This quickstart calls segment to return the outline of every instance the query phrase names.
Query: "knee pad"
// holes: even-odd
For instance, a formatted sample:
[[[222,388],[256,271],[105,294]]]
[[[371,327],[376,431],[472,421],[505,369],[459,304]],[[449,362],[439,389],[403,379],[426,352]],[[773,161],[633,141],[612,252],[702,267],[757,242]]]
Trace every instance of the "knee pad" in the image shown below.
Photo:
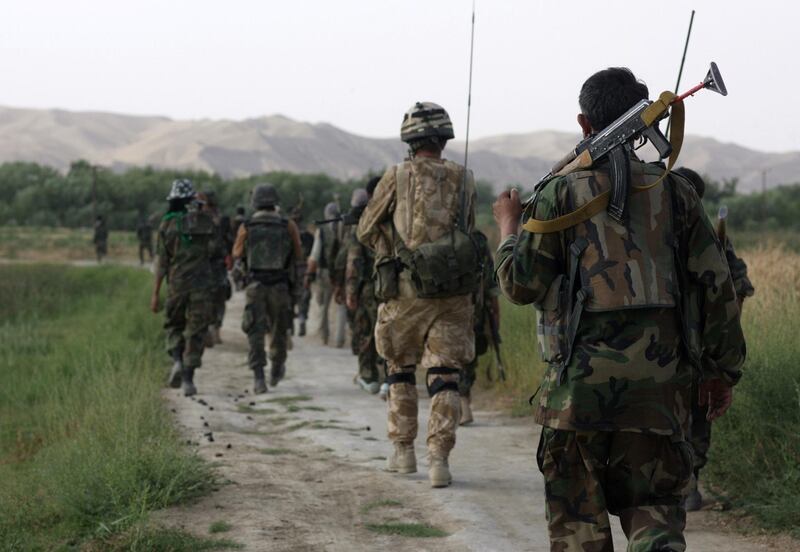
[[[427,370],[426,383],[429,395],[432,399],[437,393],[444,391],[459,391],[458,382],[460,378],[460,370],[446,367],[432,367]],[[445,381],[438,375],[453,375],[457,376],[454,381]],[[431,382],[431,375],[435,376]]]
[[[399,372],[391,374],[387,374],[385,381],[389,386],[396,383],[408,383],[412,385],[416,385],[416,381],[415,372],[412,370],[410,371]],[[403,369],[411,369],[415,368],[415,365],[408,365],[403,367]]]

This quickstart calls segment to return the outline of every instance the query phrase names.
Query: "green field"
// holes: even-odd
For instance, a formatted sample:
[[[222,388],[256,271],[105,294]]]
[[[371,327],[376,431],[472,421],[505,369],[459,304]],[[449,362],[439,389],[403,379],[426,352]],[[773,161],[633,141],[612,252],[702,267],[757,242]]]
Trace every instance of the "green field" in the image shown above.
[[[800,538],[800,377],[800,341],[795,334],[800,314],[800,256],[792,251],[797,239],[793,234],[787,247],[777,245],[778,237],[773,233],[744,236],[740,241],[745,245],[740,252],[747,263],[756,294],[745,302],[743,320],[748,349],[748,358],[740,384],[735,389],[734,406],[714,425],[709,463],[701,476],[726,503],[749,513],[763,528],[791,532]],[[543,369],[536,342],[534,313],[531,306],[519,307],[503,301],[501,329],[508,380],[503,384],[494,383],[494,391],[501,402],[508,402],[512,412],[520,415],[531,414],[533,410],[527,401],[538,385]],[[482,369],[480,383],[485,389],[490,386]],[[492,362],[489,354],[482,358],[484,366]]]
[[[182,443],[160,398],[166,359],[162,349],[160,319],[146,309],[151,277],[147,272],[112,266],[77,268],[55,265],[0,265],[0,482],[0,550],[193,550],[214,544],[174,531],[147,525],[148,511],[199,497],[215,484],[211,468]]]
[[[95,251],[92,239],[93,233],[92,229],[70,228],[56,228],[21,226],[0,226],[0,258],[25,261],[71,261],[95,259]],[[110,231],[108,243],[108,259],[118,261],[138,261],[138,243],[134,232],[122,231]]]

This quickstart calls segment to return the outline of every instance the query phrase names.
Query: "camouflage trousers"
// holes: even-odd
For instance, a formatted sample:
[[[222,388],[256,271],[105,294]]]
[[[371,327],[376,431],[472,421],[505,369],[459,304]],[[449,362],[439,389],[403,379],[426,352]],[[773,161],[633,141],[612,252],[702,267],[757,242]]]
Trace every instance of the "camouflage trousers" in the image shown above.
[[[353,351],[358,357],[359,375],[365,382],[379,382],[384,379],[380,369],[382,361],[376,349],[375,332],[374,332],[377,320],[377,305],[372,286],[365,286],[360,294],[358,307],[353,314],[351,326],[353,343]]]
[[[475,356],[471,362],[462,369],[459,384],[459,394],[463,397],[471,397],[471,389],[477,377],[477,369],[479,357],[488,352],[488,339],[484,332],[481,332],[476,329],[475,334]]]
[[[474,358],[474,335],[472,325],[472,300],[469,295],[440,299],[398,298],[379,305],[375,332],[377,352],[387,361],[388,382],[397,379],[399,374],[414,374],[418,366],[426,371],[426,381],[431,398],[430,413],[427,431],[427,444],[430,453],[446,458],[455,444],[455,436],[461,413],[457,388],[460,370]],[[418,428],[418,401],[416,385],[399,375],[401,380],[391,384],[388,402],[388,438],[395,443],[411,443],[416,439]]]
[[[695,478],[698,478],[700,470],[706,465],[711,442],[711,429],[712,423],[706,419],[707,407],[700,406],[699,401],[699,382],[696,377],[693,382],[692,389],[691,404],[692,402],[690,432],[689,439],[694,455],[694,464],[693,469]]]
[[[327,344],[330,336],[330,328],[329,315],[330,307],[333,297],[333,287],[330,278],[330,272],[326,269],[320,269],[317,281],[317,293],[316,297],[317,303],[320,307],[321,311],[319,333],[324,343]]]
[[[213,312],[208,297],[209,290],[197,290],[188,292],[169,292],[165,307],[166,320],[164,326],[166,332],[167,346],[167,352],[173,358],[182,358],[187,368],[196,368],[200,366],[204,348],[204,340],[207,329],[213,318]]]
[[[284,364],[287,356],[287,332],[290,326],[290,318],[291,298],[288,284],[284,283],[265,285],[258,282],[251,282],[246,289],[246,304],[242,322],[242,329],[248,337],[249,347],[248,363],[251,370],[264,367],[268,364],[265,348],[265,334],[270,333],[269,358],[275,367]]]
[[[570,431],[543,427],[537,454],[537,461],[545,480],[546,508],[552,552],[614,552],[608,513],[619,516],[623,530],[628,539],[628,552],[672,551],[683,552],[686,546],[683,534],[686,518],[682,502],[690,477],[692,466],[691,448],[685,441],[674,442],[670,436],[625,432]]]
[[[213,288],[210,299],[213,303],[214,318],[212,324],[217,327],[221,327],[223,323],[226,310],[226,304],[232,293],[231,285],[225,272],[224,276],[220,276],[220,284]]]
[[[152,241],[140,241],[138,245],[138,252],[140,264],[144,264],[144,256],[145,250],[148,254],[149,260],[152,261],[153,259],[153,248]]]

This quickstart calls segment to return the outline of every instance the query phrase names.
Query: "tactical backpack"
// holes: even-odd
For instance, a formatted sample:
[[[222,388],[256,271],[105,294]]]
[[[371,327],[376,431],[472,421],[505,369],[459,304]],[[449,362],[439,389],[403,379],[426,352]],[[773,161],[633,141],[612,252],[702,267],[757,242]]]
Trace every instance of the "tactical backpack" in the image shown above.
[[[245,223],[247,230],[247,267],[250,272],[283,272],[287,270],[292,247],[291,238],[288,229],[288,219],[282,216],[257,213]]]

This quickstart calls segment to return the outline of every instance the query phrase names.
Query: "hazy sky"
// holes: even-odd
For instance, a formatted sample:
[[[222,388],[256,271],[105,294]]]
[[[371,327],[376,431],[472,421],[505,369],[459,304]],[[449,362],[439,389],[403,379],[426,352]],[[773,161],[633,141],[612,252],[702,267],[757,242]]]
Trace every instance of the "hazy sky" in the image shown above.
[[[417,99],[442,103],[453,116],[457,138],[463,138],[466,109],[471,1],[467,0],[216,0],[4,0],[0,34],[0,105],[165,115],[176,118],[244,118],[279,113],[304,121],[328,122],[365,136],[397,136],[402,113]],[[613,65],[627,65],[648,84],[652,96],[674,87],[691,8],[698,9],[681,89],[702,80],[710,60],[718,62],[730,93],[727,98],[704,92],[687,102],[687,131],[768,151],[800,150],[799,113],[794,105],[800,89],[798,66],[800,3],[792,1],[609,1],[477,0],[472,126],[473,137],[545,129],[576,130],[577,96],[581,84],[593,71]]]

